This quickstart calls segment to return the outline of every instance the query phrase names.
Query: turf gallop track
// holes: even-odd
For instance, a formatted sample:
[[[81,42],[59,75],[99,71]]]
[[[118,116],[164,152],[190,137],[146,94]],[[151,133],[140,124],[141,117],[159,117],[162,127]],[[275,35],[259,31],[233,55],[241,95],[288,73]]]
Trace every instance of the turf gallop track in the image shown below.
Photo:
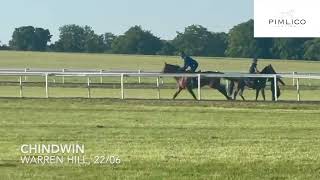
[[[144,100],[88,99],[13,99],[4,98],[0,100],[0,171],[1,179],[11,180],[28,179],[145,179],[319,179],[320,158],[319,154],[320,144],[320,114],[319,103],[304,103],[286,102],[272,103],[209,101],[202,102],[183,100],[178,101],[164,100],[160,101]],[[20,144],[62,144],[78,143],[85,145],[85,155],[91,159],[96,155],[118,155],[122,162],[118,165],[99,165],[77,166],[67,164],[49,165],[25,165],[20,162]]]

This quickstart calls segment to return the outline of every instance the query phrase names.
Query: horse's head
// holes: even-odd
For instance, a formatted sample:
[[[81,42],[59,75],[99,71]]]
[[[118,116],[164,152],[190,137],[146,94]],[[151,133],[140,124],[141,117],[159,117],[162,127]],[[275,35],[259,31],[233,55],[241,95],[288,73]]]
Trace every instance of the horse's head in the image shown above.
[[[261,74],[277,74],[272,65],[270,64],[264,68],[261,72]]]
[[[165,63],[165,65],[163,69],[163,73],[176,73],[180,71],[180,66],[169,64]]]
[[[261,72],[261,74],[277,74],[277,73],[271,64],[270,64],[264,68]],[[279,78],[276,80],[281,83],[283,85],[285,85],[285,83]]]

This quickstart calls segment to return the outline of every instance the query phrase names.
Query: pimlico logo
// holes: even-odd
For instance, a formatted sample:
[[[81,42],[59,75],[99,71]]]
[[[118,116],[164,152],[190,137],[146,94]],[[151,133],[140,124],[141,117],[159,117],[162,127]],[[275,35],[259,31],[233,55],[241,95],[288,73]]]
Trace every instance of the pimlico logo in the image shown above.
[[[259,38],[267,37],[270,38],[285,38],[292,37],[296,38],[315,37],[320,37],[320,27],[319,14],[320,0],[310,0],[306,1],[298,0],[254,0],[254,37]]]
[[[307,24],[307,20],[305,18],[299,17],[296,16],[296,11],[294,10],[290,10],[288,11],[284,11],[280,13],[280,16],[273,18],[268,19],[268,24],[274,27],[298,27],[303,26]]]

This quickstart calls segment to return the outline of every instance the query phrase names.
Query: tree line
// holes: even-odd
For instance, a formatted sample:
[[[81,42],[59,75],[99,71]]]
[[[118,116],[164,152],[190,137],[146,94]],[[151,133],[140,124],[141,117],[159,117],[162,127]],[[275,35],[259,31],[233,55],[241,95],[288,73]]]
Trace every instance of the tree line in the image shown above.
[[[89,26],[81,26],[73,24],[69,25],[65,25],[59,28],[60,33],[58,41],[50,44],[52,36],[48,29],[40,28],[36,28],[32,26],[24,26],[15,29],[8,46],[0,44],[0,49],[7,49],[29,51],[75,52],[96,53],[132,54],[153,55],[176,55],[183,51],[190,55],[195,56],[235,57],[251,58],[253,57],[271,59],[320,60],[320,39],[316,38],[254,38],[253,25],[253,20],[248,21],[234,26],[228,33],[220,32],[212,32],[200,25],[192,25],[185,28],[184,32],[177,32],[176,37],[172,40],[163,40],[153,34],[149,31],[145,30],[140,26],[135,26],[130,28],[122,35],[116,35],[109,32],[102,34],[98,34]]]

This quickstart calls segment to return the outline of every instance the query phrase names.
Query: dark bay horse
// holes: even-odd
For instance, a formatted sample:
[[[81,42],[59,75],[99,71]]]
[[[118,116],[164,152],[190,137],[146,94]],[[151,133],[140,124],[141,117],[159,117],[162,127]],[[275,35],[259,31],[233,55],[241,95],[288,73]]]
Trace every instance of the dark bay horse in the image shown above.
[[[196,77],[174,77],[175,81],[176,79],[178,89],[174,95],[173,98],[174,99],[177,97],[182,90],[187,89],[190,94],[191,94],[193,98],[197,100],[197,98],[194,93],[192,89],[198,88],[198,82]],[[200,87],[207,86],[212,87],[210,88],[216,89],[222,94],[226,97],[227,101],[228,100],[232,99],[227,95],[226,87],[224,85],[219,82],[221,78],[203,77],[202,76],[200,83]],[[182,71],[180,66],[168,64],[166,62],[163,71],[163,73],[187,73],[184,71]],[[218,72],[214,72],[209,71],[200,73],[213,73],[222,74],[224,73]]]
[[[258,100],[258,98],[260,91],[261,91],[264,101],[265,99],[265,91],[266,84],[267,82],[271,82],[272,100],[275,101],[275,87],[276,85],[277,93],[277,98],[279,98],[281,94],[280,88],[278,84],[274,84],[274,79],[272,78],[227,78],[230,80],[229,89],[229,95],[231,95],[234,101],[239,93],[240,97],[244,100],[246,99],[243,97],[243,92],[246,86],[247,87],[257,90],[256,91],[256,100]],[[258,74],[277,74],[272,65],[268,65]],[[283,85],[285,85],[285,83],[279,78],[277,78],[277,82],[279,82]]]

